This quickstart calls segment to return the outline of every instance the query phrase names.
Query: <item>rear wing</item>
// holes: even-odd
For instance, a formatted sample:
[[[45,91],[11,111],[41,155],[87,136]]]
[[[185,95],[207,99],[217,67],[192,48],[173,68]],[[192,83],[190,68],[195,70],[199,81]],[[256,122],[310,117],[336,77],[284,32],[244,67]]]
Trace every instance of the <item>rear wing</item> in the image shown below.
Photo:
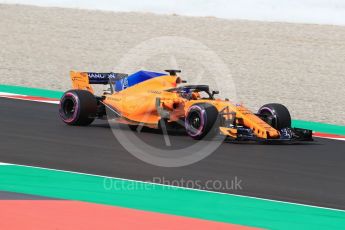
[[[87,90],[92,93],[94,93],[94,91],[91,85],[92,84],[102,84],[104,85],[114,83],[114,82],[125,78],[128,77],[128,74],[120,73],[112,73],[114,72],[106,73],[86,72],[78,72],[72,71],[70,72],[70,76],[72,83],[73,89],[86,90]]]

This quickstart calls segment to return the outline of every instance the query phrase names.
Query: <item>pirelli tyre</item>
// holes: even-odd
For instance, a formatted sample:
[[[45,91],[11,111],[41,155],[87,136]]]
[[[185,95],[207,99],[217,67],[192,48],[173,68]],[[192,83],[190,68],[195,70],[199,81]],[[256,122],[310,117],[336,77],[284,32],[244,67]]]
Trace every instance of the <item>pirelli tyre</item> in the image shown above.
[[[94,121],[97,111],[97,100],[93,94],[88,91],[84,90],[72,90],[65,92],[60,100],[59,111],[60,116],[63,122],[69,125],[82,126],[86,126],[90,124]]]
[[[206,103],[198,103],[191,106],[188,111],[185,120],[185,128],[188,135],[194,139],[199,140],[205,138],[211,138],[215,136],[219,133],[219,114],[217,109],[213,105]]]
[[[266,118],[266,122],[271,125],[274,129],[280,130],[284,128],[290,128],[291,126],[291,117],[289,111],[284,105],[276,103],[272,103],[264,105],[259,109],[258,113]]]

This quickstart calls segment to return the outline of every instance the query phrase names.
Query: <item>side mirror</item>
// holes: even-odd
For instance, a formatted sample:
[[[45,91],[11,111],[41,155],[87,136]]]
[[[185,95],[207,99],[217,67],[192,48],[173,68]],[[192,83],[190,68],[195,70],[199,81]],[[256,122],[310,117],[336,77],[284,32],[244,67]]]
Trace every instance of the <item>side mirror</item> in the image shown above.
[[[178,84],[183,83],[187,83],[187,81],[185,80],[183,80],[179,77],[177,77],[176,82]]]
[[[217,95],[215,94],[219,94],[219,91],[215,90],[213,91],[212,92],[212,96]]]

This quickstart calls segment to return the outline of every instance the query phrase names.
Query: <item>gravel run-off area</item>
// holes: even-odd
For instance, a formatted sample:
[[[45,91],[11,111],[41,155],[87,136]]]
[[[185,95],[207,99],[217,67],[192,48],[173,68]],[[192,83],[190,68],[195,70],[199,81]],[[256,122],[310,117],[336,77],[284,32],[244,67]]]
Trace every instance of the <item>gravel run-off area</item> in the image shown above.
[[[345,27],[339,26],[228,20],[209,17],[186,17],[175,15],[158,15],[146,13],[120,13],[84,10],[13,5],[0,5],[0,84],[9,84],[65,91],[71,87],[69,76],[69,70],[131,73],[141,69],[160,71],[170,68],[182,69],[182,76],[191,83],[207,83],[221,91],[221,97],[228,97],[238,103],[243,103],[253,110],[257,110],[261,105],[271,102],[278,102],[286,105],[290,110],[294,119],[300,119],[345,125]]]

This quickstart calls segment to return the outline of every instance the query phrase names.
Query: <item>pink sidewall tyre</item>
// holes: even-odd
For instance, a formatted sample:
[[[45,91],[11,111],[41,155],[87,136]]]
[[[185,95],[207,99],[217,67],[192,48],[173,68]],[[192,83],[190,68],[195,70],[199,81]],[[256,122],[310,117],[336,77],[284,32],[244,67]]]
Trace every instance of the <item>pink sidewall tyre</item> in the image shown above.
[[[188,111],[187,115],[185,119],[185,126],[187,134],[194,139],[200,140],[205,137],[213,137],[219,130],[219,114],[217,109],[213,105],[206,103],[198,103],[191,106]]]
[[[64,93],[64,94],[60,100],[59,111],[59,115],[63,122],[69,125],[74,125],[85,126],[91,124],[94,120],[96,116],[97,112],[97,100],[91,92],[84,90],[71,90]]]

